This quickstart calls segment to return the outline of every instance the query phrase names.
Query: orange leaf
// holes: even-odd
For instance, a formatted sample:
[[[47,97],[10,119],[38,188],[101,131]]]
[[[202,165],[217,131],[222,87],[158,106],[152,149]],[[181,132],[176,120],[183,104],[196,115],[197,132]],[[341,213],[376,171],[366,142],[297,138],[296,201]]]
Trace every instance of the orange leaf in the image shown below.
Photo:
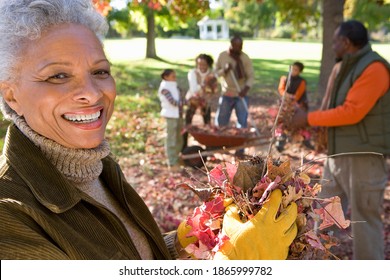
[[[288,160],[280,164],[280,166],[274,165],[271,159],[268,159],[267,166],[267,173],[266,175],[273,181],[278,175],[281,179],[282,177],[282,182],[286,182],[293,174],[293,173],[290,166],[290,161],[288,161]]]
[[[329,227],[333,225],[337,225],[338,227],[344,229],[350,226],[350,220],[346,220],[344,216],[344,213],[342,209],[341,202],[340,198],[337,196],[335,196],[328,199],[327,200],[328,204],[322,208],[313,210],[316,211],[314,212],[320,215],[322,222],[319,228],[321,230],[325,228]]]
[[[294,187],[290,185],[284,192],[284,194],[282,198],[282,204],[285,209],[291,202],[294,202],[302,197],[303,192],[301,188],[297,194],[295,188],[296,187]]]

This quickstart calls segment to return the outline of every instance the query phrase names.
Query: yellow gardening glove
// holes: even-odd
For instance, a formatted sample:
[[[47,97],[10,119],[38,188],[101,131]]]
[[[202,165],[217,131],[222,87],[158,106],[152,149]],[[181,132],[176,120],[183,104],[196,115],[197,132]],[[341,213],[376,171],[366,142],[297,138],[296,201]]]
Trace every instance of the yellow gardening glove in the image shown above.
[[[187,237],[187,234],[191,231],[192,227],[187,224],[186,221],[182,221],[184,222],[181,222],[177,230],[177,235],[179,242],[183,249],[184,249],[189,245],[196,242],[198,240],[196,236]]]
[[[230,238],[215,255],[214,259],[244,260],[265,259],[287,259],[289,247],[297,234],[297,227],[295,222],[297,215],[297,207],[296,203],[291,203],[279,217],[275,218],[279,208],[282,198],[282,192],[278,188],[271,193],[269,201],[266,202],[258,213],[250,220],[244,223],[240,219],[237,206],[234,203],[227,207],[227,211],[224,217],[222,231]]]

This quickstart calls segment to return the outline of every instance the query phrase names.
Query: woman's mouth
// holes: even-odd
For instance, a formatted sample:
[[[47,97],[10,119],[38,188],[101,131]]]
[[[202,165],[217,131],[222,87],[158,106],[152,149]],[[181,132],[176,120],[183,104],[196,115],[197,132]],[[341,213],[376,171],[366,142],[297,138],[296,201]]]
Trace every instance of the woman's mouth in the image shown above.
[[[102,110],[97,111],[97,112],[89,114],[64,114],[63,117],[67,120],[76,123],[82,124],[87,123],[91,123],[97,121],[100,117],[102,113]]]

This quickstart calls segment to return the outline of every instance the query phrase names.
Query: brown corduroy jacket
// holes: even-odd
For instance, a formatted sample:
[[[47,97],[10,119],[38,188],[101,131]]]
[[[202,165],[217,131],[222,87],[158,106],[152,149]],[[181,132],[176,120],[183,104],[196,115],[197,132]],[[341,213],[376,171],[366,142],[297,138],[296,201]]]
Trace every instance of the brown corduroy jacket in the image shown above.
[[[81,192],[61,175],[57,169],[48,161],[40,150],[12,124],[8,130],[0,162],[0,259],[141,259],[127,231],[119,219],[102,205]],[[136,192],[127,182],[119,166],[109,155],[103,159],[103,173],[99,176],[122,206],[145,234],[153,251],[155,259],[168,259],[172,258],[166,246],[161,233],[146,205]]]

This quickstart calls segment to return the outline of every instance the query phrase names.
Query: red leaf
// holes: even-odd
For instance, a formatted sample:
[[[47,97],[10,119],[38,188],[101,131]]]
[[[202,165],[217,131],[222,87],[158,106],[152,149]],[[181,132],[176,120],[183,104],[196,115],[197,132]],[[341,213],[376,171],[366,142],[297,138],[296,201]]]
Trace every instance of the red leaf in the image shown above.
[[[224,166],[220,164],[218,165],[210,171],[210,177],[216,182],[218,186],[221,186],[226,179],[227,179],[223,170],[224,169],[228,175],[230,183],[231,182],[233,182],[234,175],[235,175],[237,170],[237,166],[228,162],[224,163],[225,166]]]
[[[309,243],[312,247],[317,248],[321,250],[326,250],[326,249],[322,244],[319,238],[313,231],[308,231],[310,232],[305,233],[305,235],[307,238],[308,243]]]

